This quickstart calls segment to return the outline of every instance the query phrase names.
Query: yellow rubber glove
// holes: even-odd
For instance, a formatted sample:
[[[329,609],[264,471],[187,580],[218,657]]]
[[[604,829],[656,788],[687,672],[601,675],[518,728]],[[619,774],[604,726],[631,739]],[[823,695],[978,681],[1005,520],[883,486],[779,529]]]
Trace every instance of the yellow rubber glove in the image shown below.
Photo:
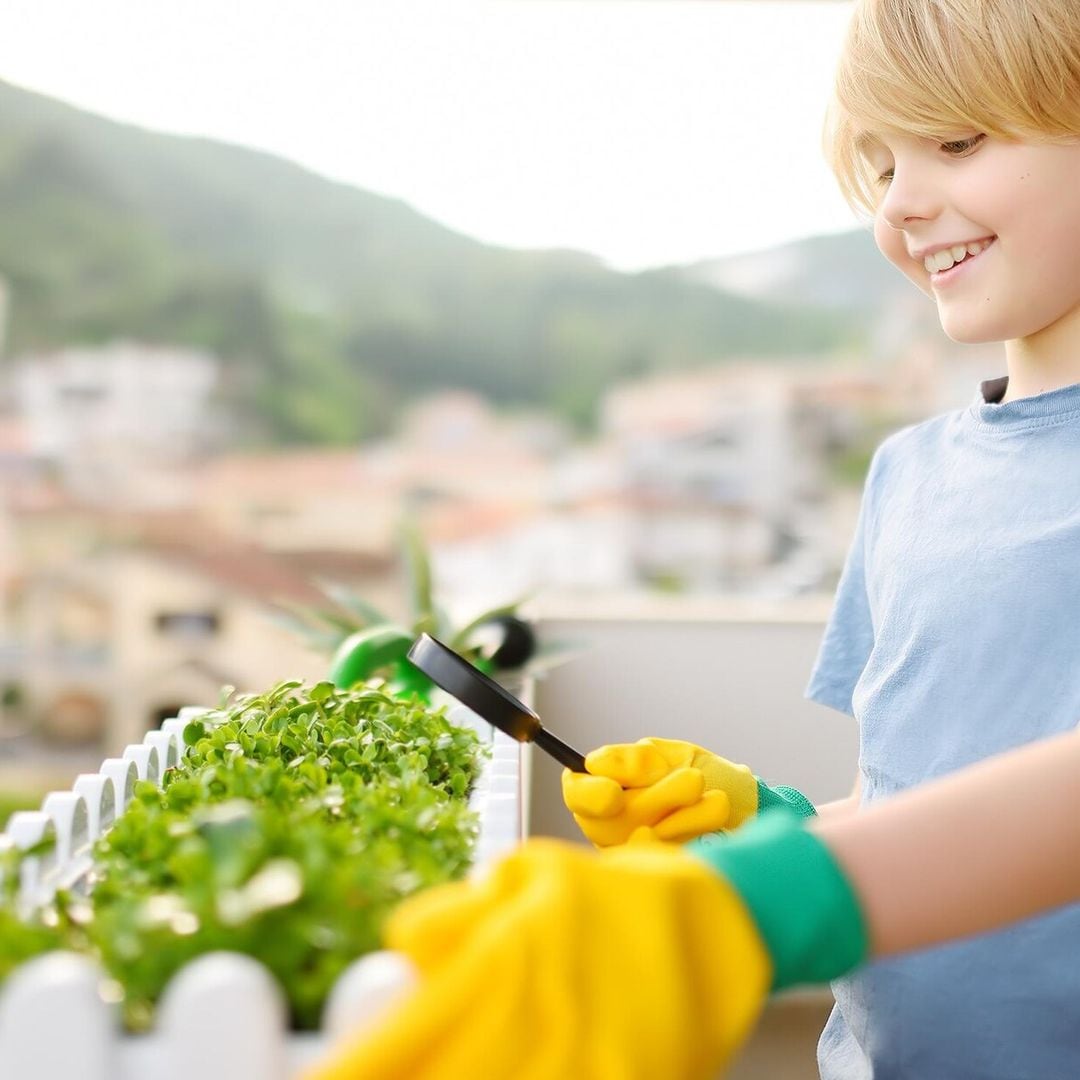
[[[636,743],[602,746],[585,756],[587,775],[566,770],[562,774],[563,799],[584,834],[599,847],[625,844],[636,829],[648,826],[657,840],[680,843],[709,832],[736,828],[758,811],[758,781],[748,767],[731,762],[689,742],[648,737]]]
[[[607,1080],[711,1080],[741,1044],[757,1018],[773,979],[772,963],[746,907],[733,887],[701,860],[676,847],[648,845],[597,852],[550,840],[531,840],[496,865],[487,879],[436,887],[403,904],[387,923],[386,946],[405,953],[419,970],[420,984],[373,1031],[337,1048],[335,1057],[304,1080],[556,1080],[568,1077]]]

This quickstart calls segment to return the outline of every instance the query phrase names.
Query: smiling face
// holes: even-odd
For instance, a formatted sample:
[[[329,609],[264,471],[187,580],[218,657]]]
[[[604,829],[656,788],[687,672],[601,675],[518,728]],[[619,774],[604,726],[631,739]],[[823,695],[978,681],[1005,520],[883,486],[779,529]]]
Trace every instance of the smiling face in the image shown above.
[[[875,239],[882,253],[937,304],[941,326],[952,340],[969,343],[1026,339],[1067,322],[1080,334],[1080,141],[1064,144],[1012,142],[968,132],[947,144],[909,135],[879,134],[863,152],[882,180],[874,224]],[[991,243],[944,274],[932,273],[919,251],[992,239]]]

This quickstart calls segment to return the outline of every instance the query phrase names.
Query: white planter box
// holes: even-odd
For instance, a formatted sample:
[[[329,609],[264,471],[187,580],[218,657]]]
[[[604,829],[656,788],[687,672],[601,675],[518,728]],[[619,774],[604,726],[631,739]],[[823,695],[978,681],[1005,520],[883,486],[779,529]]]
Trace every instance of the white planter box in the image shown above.
[[[359,960],[343,973],[328,999],[320,1032],[289,1032],[284,997],[270,973],[250,957],[220,952],[203,956],[180,971],[169,984],[158,1007],[154,1031],[141,1036],[122,1033],[118,1010],[102,996],[103,975],[89,959],[72,953],[53,953],[34,959],[12,974],[0,990],[0,1076],[6,1080],[277,1080],[290,1080],[323,1055],[335,1039],[369,1021],[409,979],[405,960],[383,952]],[[14,814],[0,840],[26,849],[50,834],[57,838],[55,854],[24,861],[19,886],[19,903],[29,906],[48,898],[59,887],[83,887],[91,863],[90,848],[130,800],[135,778],[156,780],[184,754],[183,727],[200,709],[186,709],[118,758],[105,761],[99,773],[79,776],[71,791],[49,794],[40,811]],[[523,837],[526,809],[522,776],[527,750],[457,704],[448,711],[453,722],[474,727],[494,750],[475,786],[469,803],[481,816],[474,866],[477,870],[515,845]]]

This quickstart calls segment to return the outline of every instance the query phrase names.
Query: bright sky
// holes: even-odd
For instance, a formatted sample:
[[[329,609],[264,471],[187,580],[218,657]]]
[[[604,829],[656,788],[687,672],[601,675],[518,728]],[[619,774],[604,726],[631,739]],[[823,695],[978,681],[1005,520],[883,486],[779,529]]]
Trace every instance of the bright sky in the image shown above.
[[[488,242],[519,247],[569,247],[597,253],[618,268],[633,269],[763,248],[794,238],[856,226],[820,155],[820,128],[850,3],[812,0],[539,0],[429,0],[37,0],[1,0],[0,77],[106,115],[160,130],[205,135],[271,151],[332,177],[402,199],[441,222]]]

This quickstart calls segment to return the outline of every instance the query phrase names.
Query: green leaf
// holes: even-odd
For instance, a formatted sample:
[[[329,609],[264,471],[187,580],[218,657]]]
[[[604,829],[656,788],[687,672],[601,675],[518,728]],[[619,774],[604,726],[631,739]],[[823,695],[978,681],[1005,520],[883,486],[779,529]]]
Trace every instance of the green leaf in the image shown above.
[[[184,729],[183,735],[184,741],[187,746],[193,746],[206,736],[206,725],[200,720],[192,720]]]
[[[312,701],[320,704],[333,697],[335,691],[335,687],[333,683],[329,681],[324,681],[314,685],[307,694]]]
[[[406,576],[414,622],[413,628],[416,634],[424,632],[435,633],[436,623],[433,600],[430,561],[419,526],[415,519],[408,517],[403,522],[401,528]]]
[[[358,619],[357,628],[367,625],[375,625],[392,621],[390,617],[364,600],[347,587],[337,583],[322,579],[316,579],[316,586],[340,607]]]

